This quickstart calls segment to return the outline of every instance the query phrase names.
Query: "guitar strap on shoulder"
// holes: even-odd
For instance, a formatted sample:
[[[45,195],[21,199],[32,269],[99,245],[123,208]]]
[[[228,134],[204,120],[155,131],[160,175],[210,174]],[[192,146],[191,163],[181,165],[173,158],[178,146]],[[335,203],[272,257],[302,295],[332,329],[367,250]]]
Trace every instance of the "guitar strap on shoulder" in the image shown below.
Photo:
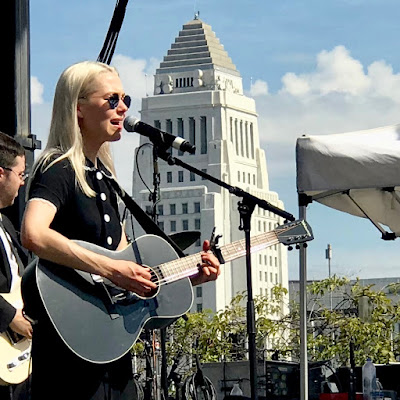
[[[103,175],[109,180],[113,187],[116,192],[125,204],[126,206],[144,230],[147,234],[153,234],[161,237],[169,243],[174,249],[180,257],[184,257],[186,255],[184,253],[172,239],[161,230],[158,226],[145,212],[121,187],[113,178]]]

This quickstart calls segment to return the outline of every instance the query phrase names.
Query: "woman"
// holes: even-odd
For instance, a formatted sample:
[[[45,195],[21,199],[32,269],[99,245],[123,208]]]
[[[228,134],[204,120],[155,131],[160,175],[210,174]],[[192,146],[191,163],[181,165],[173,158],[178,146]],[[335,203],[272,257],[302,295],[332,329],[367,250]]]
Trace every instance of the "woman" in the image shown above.
[[[28,190],[29,197],[22,225],[22,244],[41,258],[68,267],[78,269],[107,278],[120,287],[144,296],[157,287],[151,280],[150,270],[130,261],[114,260],[87,250],[71,240],[77,239],[96,244],[110,250],[120,250],[129,245],[120,224],[116,196],[107,177],[114,176],[114,169],[109,148],[109,142],[120,140],[123,127],[123,121],[131,99],[124,93],[118,73],[113,67],[97,62],[81,62],[66,69],[62,74],[56,87],[50,131],[47,146],[35,165]],[[42,310],[38,324],[34,326],[32,353],[32,395],[34,400],[53,399],[132,399],[133,388],[131,363],[129,353],[120,359],[108,364],[92,364],[73,354],[63,343]],[[218,260],[210,252],[204,252],[201,272],[193,281],[200,283],[216,279],[219,273]],[[55,353],[57,361],[55,366],[51,366]],[[203,248],[208,249],[206,241]]]

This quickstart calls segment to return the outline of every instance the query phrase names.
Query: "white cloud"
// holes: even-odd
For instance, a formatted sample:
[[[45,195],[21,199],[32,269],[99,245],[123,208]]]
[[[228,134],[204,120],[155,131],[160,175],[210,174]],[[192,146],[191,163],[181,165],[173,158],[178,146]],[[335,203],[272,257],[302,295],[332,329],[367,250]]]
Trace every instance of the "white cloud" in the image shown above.
[[[343,46],[337,46],[330,52],[325,50],[319,53],[317,57],[317,63],[315,72],[304,74],[298,76],[292,73],[286,74],[282,79],[284,86],[281,91],[294,95],[304,95],[309,93],[313,93],[323,95],[335,92],[356,95],[363,95],[370,85],[370,79],[364,73],[362,64],[357,60],[351,57],[349,51]],[[296,91],[297,87],[302,87],[302,91]],[[290,91],[293,87],[295,91]]]
[[[251,84],[250,92],[250,96],[256,97],[262,95],[267,95],[268,93],[268,83],[262,80],[256,80],[255,82]]]
[[[400,122],[400,74],[394,72],[392,67],[382,60],[374,62],[364,67],[360,61],[355,59],[344,46],[338,46],[330,51],[324,50],[317,55],[314,69],[305,74],[286,73],[282,78],[282,87],[278,92],[255,98],[259,117],[259,127],[261,144],[266,150],[269,171],[279,175],[295,174],[294,153],[296,139],[304,134],[314,135],[336,133],[365,129],[394,124]]]
[[[131,95],[133,101],[132,103],[131,110],[136,113],[141,109],[141,99],[147,95],[153,95],[154,79],[155,69],[159,66],[160,61],[154,58],[149,61],[142,59],[133,59],[127,56],[118,54],[114,56],[112,64],[116,67],[120,75],[124,88],[125,92]]]
[[[43,97],[44,87],[37,77],[33,76],[31,78],[31,102],[33,105],[38,104],[43,104]]]

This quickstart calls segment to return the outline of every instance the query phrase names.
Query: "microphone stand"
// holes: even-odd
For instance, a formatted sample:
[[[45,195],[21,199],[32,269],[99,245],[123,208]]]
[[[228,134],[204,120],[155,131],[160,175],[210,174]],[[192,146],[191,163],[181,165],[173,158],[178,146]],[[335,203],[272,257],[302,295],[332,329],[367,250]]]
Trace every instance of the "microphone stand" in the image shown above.
[[[242,198],[238,203],[238,209],[240,216],[240,224],[239,229],[245,231],[246,255],[247,281],[247,290],[248,294],[247,305],[247,331],[249,339],[249,354],[250,374],[251,400],[257,400],[257,364],[256,345],[255,310],[253,296],[251,274],[251,254],[250,250],[251,246],[250,238],[251,224],[251,216],[256,205],[275,214],[280,216],[289,221],[295,221],[293,215],[271,204],[264,200],[260,199],[237,187],[234,187],[208,174],[193,167],[168,153],[166,148],[158,143],[153,143],[155,148],[158,147],[158,157],[164,160],[170,165],[178,165],[228,190],[230,193]]]
[[[158,150],[157,146],[153,146],[153,192],[149,194],[149,199],[153,204],[151,215],[151,217],[155,223],[158,223],[158,215],[157,211],[156,206],[160,199],[160,175],[158,165]],[[161,390],[164,396],[164,400],[168,398],[167,371],[166,337],[166,328],[161,328],[160,331],[161,364]],[[154,384],[154,379],[151,380],[149,375],[151,374],[153,379],[154,371],[152,371],[148,364],[146,370],[147,378],[147,382],[153,382]],[[153,345],[152,347],[154,352],[154,342],[155,338],[154,335],[150,335],[151,331],[146,331],[146,338],[152,337]],[[158,398],[157,387],[153,387],[154,398]],[[151,392],[149,387],[146,394],[151,397]]]

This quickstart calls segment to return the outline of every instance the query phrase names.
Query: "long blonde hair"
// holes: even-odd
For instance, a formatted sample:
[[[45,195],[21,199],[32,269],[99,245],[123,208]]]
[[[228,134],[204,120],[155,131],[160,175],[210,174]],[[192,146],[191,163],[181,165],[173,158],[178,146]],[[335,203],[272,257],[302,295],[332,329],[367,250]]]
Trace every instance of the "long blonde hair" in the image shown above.
[[[90,187],[85,176],[85,156],[83,150],[83,144],[81,131],[78,122],[77,108],[79,99],[84,98],[90,94],[93,89],[93,84],[100,73],[113,73],[119,75],[115,68],[101,62],[87,61],[78,63],[74,64],[66,69],[61,75],[57,84],[54,97],[52,116],[49,135],[46,147],[36,162],[33,168],[32,177],[36,174],[39,169],[42,171],[59,161],[68,158],[76,174],[76,180],[83,193],[90,197],[94,197],[95,193]],[[98,157],[105,166],[115,175],[115,170],[111,155],[110,146],[106,141],[101,147],[98,153]],[[57,157],[53,161],[49,162],[53,157]],[[27,192],[29,192],[29,184]]]

